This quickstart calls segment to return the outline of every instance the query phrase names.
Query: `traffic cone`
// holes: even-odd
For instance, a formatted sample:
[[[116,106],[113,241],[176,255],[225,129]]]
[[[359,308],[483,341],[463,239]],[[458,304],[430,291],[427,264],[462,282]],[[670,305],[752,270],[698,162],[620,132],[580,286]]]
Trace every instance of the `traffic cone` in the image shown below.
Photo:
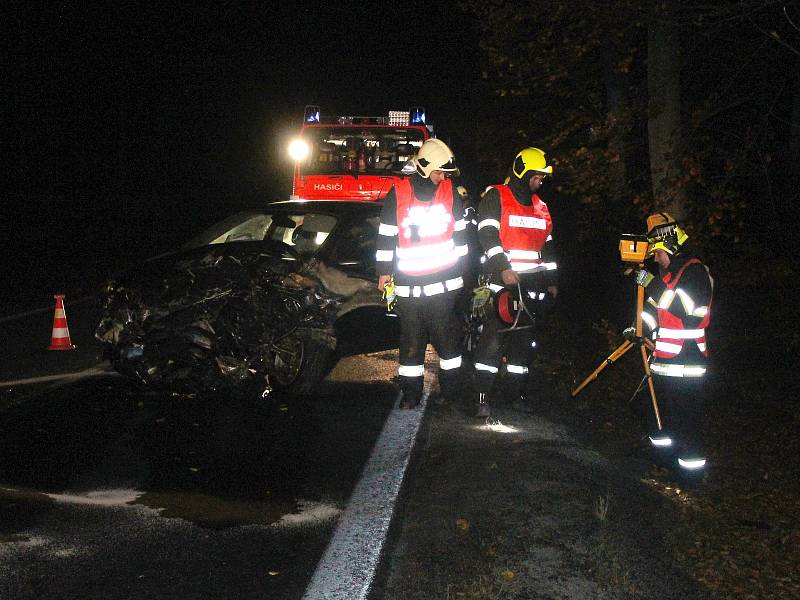
[[[72,350],[77,347],[71,343],[63,301],[65,295],[61,294],[54,295],[55,301],[56,299],[51,341],[48,350]]]

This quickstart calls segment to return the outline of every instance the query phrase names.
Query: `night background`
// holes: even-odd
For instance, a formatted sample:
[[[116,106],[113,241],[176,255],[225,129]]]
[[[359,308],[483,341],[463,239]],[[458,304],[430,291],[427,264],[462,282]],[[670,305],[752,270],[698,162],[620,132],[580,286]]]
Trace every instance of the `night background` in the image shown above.
[[[622,340],[619,332],[633,318],[631,284],[617,259],[618,234],[644,231],[644,217],[655,209],[669,209],[685,223],[692,245],[706,260],[716,281],[710,344],[719,373],[714,407],[729,417],[714,425],[712,463],[730,463],[739,480],[720,483],[714,501],[734,515],[756,506],[761,519],[800,508],[792,470],[797,461],[797,386],[792,373],[799,349],[795,251],[800,223],[800,7],[797,2],[743,1],[735,2],[478,2],[438,3],[413,0],[402,3],[296,3],[248,6],[228,2],[205,9],[126,3],[91,11],[63,1],[46,7],[18,3],[5,21],[4,155],[8,182],[2,214],[4,273],[0,315],[49,305],[56,290],[74,297],[94,291],[106,274],[179,246],[202,228],[240,209],[288,198],[292,184],[286,142],[298,131],[304,104],[319,104],[323,114],[379,115],[423,105],[438,136],[451,145],[471,194],[502,180],[516,152],[528,144],[544,149],[556,172],[541,193],[554,215],[563,299],[550,331],[556,340],[573,340],[558,356],[565,392]],[[619,370],[593,391],[593,410],[627,411],[628,383]],[[765,562],[786,560],[793,554],[779,543],[753,551]],[[748,464],[733,458],[736,448],[748,448]]]

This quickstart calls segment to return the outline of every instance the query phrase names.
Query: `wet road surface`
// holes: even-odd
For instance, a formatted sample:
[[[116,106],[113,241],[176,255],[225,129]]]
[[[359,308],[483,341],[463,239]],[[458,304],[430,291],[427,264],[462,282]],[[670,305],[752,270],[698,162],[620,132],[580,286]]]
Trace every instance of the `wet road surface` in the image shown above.
[[[4,391],[0,432],[0,598],[300,598],[395,399],[390,382],[396,368],[396,354],[389,352],[344,359],[312,398],[302,401],[272,395],[266,400],[232,402],[224,398],[156,397],[145,395],[122,378],[109,373],[53,386],[49,383]]]

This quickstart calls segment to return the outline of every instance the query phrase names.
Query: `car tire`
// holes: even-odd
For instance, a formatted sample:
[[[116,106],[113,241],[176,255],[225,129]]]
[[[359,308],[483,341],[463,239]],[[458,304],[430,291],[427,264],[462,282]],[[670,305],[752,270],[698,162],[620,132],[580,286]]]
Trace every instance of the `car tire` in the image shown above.
[[[296,395],[310,395],[330,370],[335,346],[335,338],[329,333],[316,330],[297,330],[276,345],[277,350],[270,354],[268,369],[270,375],[269,380],[273,389]]]

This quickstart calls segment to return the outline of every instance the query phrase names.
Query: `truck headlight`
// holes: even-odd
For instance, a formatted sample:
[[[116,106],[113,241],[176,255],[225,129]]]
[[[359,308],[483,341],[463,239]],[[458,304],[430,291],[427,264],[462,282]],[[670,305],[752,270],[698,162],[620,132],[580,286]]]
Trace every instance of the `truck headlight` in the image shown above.
[[[291,141],[288,148],[290,157],[295,161],[304,161],[309,155],[310,150],[308,144],[304,141],[300,139],[296,139]]]

